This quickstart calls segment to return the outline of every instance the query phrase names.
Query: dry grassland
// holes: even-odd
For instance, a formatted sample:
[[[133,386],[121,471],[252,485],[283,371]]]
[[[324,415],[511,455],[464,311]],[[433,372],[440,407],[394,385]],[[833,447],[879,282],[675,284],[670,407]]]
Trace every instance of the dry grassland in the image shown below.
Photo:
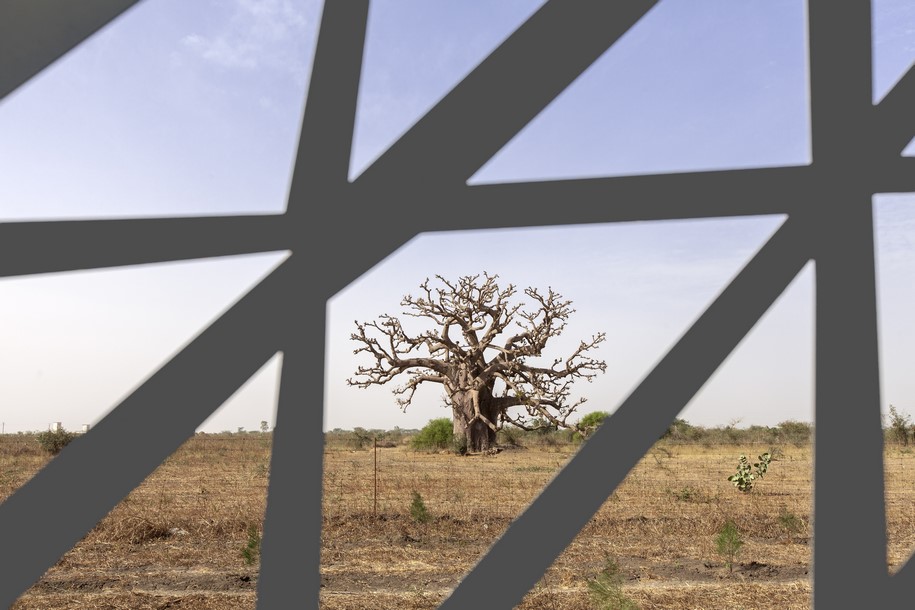
[[[809,608],[811,453],[809,446],[783,445],[767,475],[750,494],[741,494],[725,478],[734,472],[741,451],[755,456],[770,447],[661,443],[648,453],[519,606],[525,609],[565,610],[595,608],[586,581],[598,574],[607,556],[617,561],[624,577],[622,591],[642,608],[787,609]],[[407,609],[435,608],[571,455],[572,447],[506,450],[492,457],[415,453],[402,447],[378,449],[377,500],[373,451],[329,447],[325,454],[321,605],[329,610],[392,607]],[[18,601],[13,609],[116,608],[255,608],[257,562],[247,565],[242,556],[250,525],[261,526],[265,505],[269,438],[257,435],[195,436],[110,514]],[[914,451],[894,446],[886,453],[889,559],[891,570],[905,560],[915,545],[915,483],[908,474],[915,465]],[[48,460],[20,436],[0,436],[0,498],[6,498]],[[716,550],[715,536],[728,518],[736,523],[745,541],[731,573]],[[412,492],[420,493],[431,519],[422,524],[411,517]]]

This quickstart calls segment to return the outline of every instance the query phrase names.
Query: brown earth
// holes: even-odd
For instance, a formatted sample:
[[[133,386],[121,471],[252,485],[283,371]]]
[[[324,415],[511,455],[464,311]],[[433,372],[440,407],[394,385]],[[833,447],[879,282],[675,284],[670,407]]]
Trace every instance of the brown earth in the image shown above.
[[[661,443],[647,454],[520,604],[521,609],[568,610],[594,608],[587,582],[598,575],[609,557],[619,565],[622,592],[642,608],[789,609],[809,608],[811,447],[780,446],[768,474],[749,494],[740,493],[725,478],[734,471],[740,452],[754,456],[770,447]],[[415,453],[402,447],[378,449],[377,497],[373,451],[329,447],[325,454],[324,519],[321,555],[321,606],[330,610],[395,607],[405,610],[436,607],[572,454],[574,445],[511,450],[488,456]],[[260,526],[265,506],[269,438],[256,435],[209,435],[194,437],[123,501],[13,606],[15,610],[95,608],[253,609],[256,602],[258,563],[247,564],[242,557],[251,525]],[[906,560],[915,543],[915,488],[907,478],[915,456],[908,448],[889,447],[886,454],[889,561],[892,570]],[[5,498],[49,460],[20,437],[0,436],[0,498]],[[745,543],[737,554],[732,572],[716,549],[715,538],[726,520],[734,520]],[[430,518],[422,523],[411,516],[412,492],[418,492]]]

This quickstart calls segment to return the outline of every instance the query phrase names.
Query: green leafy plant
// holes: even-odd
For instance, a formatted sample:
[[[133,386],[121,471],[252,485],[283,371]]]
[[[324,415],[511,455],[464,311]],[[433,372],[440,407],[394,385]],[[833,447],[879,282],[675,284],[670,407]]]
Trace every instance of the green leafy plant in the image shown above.
[[[716,538],[716,548],[718,553],[725,557],[725,561],[730,573],[733,571],[733,564],[737,554],[744,543],[739,531],[733,521],[728,520],[724,525]]]
[[[728,481],[732,482],[741,492],[748,492],[752,490],[755,479],[762,479],[767,472],[771,459],[771,454],[767,452],[757,457],[760,461],[751,465],[746,455],[740,455],[736,473],[728,477]]]
[[[595,411],[587,414],[582,417],[579,423],[579,427],[592,431],[597,429],[609,415],[609,413],[604,411]]]
[[[261,536],[256,526],[252,524],[248,526],[247,533],[248,538],[245,547],[242,548],[241,553],[243,559],[246,565],[252,565],[258,558],[260,550]]]
[[[57,455],[62,449],[78,436],[75,432],[69,432],[61,428],[53,431],[49,430],[41,433],[37,435],[37,440],[41,448],[52,455]]]
[[[453,422],[448,418],[438,418],[429,421],[425,427],[411,440],[411,445],[414,450],[424,450],[428,451],[443,450],[455,447],[454,442],[454,433]]]
[[[431,520],[431,516],[428,511],[425,505],[422,497],[420,493],[414,490],[412,493],[412,500],[410,508],[410,513],[413,520],[419,523],[425,523]]]
[[[588,579],[587,584],[591,598],[600,610],[638,610],[636,603],[622,592],[622,586],[623,578],[618,563],[610,557],[606,557],[604,567],[595,578]]]

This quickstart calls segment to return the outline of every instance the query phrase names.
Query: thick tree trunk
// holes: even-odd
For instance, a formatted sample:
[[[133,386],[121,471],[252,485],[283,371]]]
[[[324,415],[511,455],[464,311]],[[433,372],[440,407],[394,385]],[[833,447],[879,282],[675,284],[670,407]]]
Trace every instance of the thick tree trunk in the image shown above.
[[[475,413],[473,397],[473,392],[463,391],[451,396],[453,411],[453,429],[455,436],[459,438],[464,437],[467,452],[483,452],[495,447],[496,443],[496,431],[491,429],[482,419],[473,420]],[[498,421],[499,412],[490,392],[485,389],[479,392],[479,403],[480,413],[495,425]]]

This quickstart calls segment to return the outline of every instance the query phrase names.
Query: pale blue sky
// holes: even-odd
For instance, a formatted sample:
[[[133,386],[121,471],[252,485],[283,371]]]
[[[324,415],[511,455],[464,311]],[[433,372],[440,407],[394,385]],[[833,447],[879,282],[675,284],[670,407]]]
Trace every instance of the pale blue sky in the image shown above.
[[[204,2],[146,0],[0,104],[0,220],[278,212],[284,207],[320,11],[317,0],[235,0]],[[470,180],[488,182],[806,163],[809,159],[804,3],[796,0],[664,0]],[[782,220],[778,217],[611,225],[418,236],[329,303],[326,427],[416,427],[445,412],[436,389],[420,392],[408,414],[400,413],[388,388],[365,391],[344,386],[356,365],[348,337],[354,322],[397,310],[399,299],[430,274],[476,274],[484,269],[520,286],[552,286],[573,300],[578,311],[563,339],[572,343],[601,329],[609,334],[600,354],[609,364],[608,374],[579,390],[590,398],[583,410],[613,410]],[[70,428],[95,421],[283,257],[276,255],[0,280],[0,417],[6,430],[40,429],[57,420]],[[538,0],[372,0],[350,175],[356,176],[542,3]],[[812,418],[813,270],[809,266],[681,416],[700,424],[763,423]],[[915,338],[915,293],[908,287],[915,268],[915,197],[894,195],[877,207],[884,399],[915,414],[915,385],[907,371]],[[915,5],[905,0],[875,2],[875,99],[880,99],[915,58]],[[211,432],[272,422],[278,359],[203,426]],[[449,256],[458,243],[467,255]]]

